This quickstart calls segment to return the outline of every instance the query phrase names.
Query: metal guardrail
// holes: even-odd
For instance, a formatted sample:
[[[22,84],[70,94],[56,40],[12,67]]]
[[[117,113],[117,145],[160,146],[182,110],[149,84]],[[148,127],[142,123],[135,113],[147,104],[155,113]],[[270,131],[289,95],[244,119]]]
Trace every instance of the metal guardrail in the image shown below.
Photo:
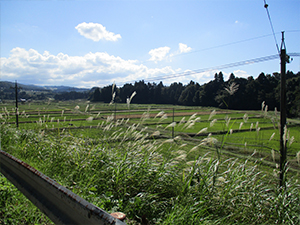
[[[103,210],[97,207],[75,194],[52,179],[43,174],[34,168],[0,149],[0,172],[11,182],[35,205],[56,224],[92,224],[109,225],[107,224],[116,225],[124,225],[127,224],[115,218]]]

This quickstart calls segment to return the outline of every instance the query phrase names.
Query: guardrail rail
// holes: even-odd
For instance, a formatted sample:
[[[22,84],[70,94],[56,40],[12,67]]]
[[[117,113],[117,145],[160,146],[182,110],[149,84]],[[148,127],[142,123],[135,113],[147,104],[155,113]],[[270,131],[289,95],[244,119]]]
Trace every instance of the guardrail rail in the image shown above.
[[[0,149],[0,172],[12,183],[34,204],[56,224],[88,224],[109,225],[107,224],[116,225],[124,225],[125,223],[115,218],[105,211],[90,203],[72,192],[55,181],[29,165]]]

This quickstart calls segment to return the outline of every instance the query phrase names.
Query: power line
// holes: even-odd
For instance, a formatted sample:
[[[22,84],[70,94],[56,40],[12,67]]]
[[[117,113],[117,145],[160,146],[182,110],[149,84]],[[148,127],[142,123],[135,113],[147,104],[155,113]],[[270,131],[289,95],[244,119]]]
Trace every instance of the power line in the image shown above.
[[[201,73],[206,72],[217,70],[221,70],[238,66],[240,66],[252,64],[277,59],[279,58],[279,55],[275,54],[277,55],[272,55],[264,57],[260,57],[258,58],[241,61],[233,63],[226,64],[218,66],[189,71],[180,73],[165,75],[154,77],[147,80],[143,80],[146,82],[151,82],[159,80],[171,79],[179,77],[188,76]],[[127,83],[133,83],[137,81],[135,80],[126,82]],[[300,57],[300,53],[293,53],[293,56],[299,56],[294,54],[299,54]],[[118,86],[121,86],[121,84],[118,84]]]
[[[276,46],[278,53],[279,55],[280,53],[280,52],[276,38],[273,26],[270,15],[268,8],[268,3],[267,5],[266,0],[264,0],[264,4],[265,2],[264,6],[266,9],[266,10],[270,24],[272,31]]]

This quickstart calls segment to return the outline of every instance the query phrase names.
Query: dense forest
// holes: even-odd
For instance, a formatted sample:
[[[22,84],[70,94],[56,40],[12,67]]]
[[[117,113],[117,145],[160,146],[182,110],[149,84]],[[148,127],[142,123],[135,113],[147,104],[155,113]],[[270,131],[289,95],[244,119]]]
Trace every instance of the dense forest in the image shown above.
[[[255,80],[253,77],[243,78],[239,78],[232,74],[226,82],[221,71],[215,74],[214,79],[208,83],[201,85],[193,81],[186,85],[179,83],[173,83],[169,86],[164,86],[162,82],[158,83],[146,83],[142,80],[131,84],[126,84],[120,88],[114,87],[115,96],[114,101],[125,103],[135,90],[138,94],[132,99],[132,103],[155,104],[168,104],[192,106],[209,106],[229,109],[252,110],[259,110],[264,100],[269,110],[280,109],[280,73],[267,74],[261,73]],[[286,78],[287,90],[287,113],[289,117],[300,117],[300,71],[296,74],[288,70]],[[101,88],[94,88],[90,95],[89,100],[94,101],[111,102],[112,98],[112,85]]]
[[[259,110],[264,100],[269,110],[280,109],[280,73],[266,74],[262,73],[255,79],[251,76],[246,79],[237,77],[232,73],[227,81],[225,81],[222,72],[214,74],[214,79],[207,83],[201,85],[196,82],[191,81],[186,85],[177,82],[173,83],[169,86],[164,86],[162,82],[156,83],[146,83],[142,80],[131,84],[126,84],[122,87],[116,87],[112,90],[113,85],[106,86],[102,88],[95,87],[90,90],[74,90],[66,91],[66,86],[61,92],[42,89],[33,91],[31,87],[26,89],[25,85],[19,92],[18,97],[20,98],[36,100],[47,100],[51,98],[58,101],[64,100],[87,99],[93,102],[104,102],[108,103],[112,101],[112,95],[115,91],[114,102],[121,103],[125,103],[135,90],[137,94],[132,99],[131,103],[152,104],[167,104],[193,106],[211,106],[225,109],[248,110]],[[287,93],[287,113],[288,117],[300,117],[300,71],[296,74],[288,70],[286,77]],[[12,83],[10,85],[6,84],[1,86],[0,93],[0,99],[15,99],[14,91],[11,87]]]

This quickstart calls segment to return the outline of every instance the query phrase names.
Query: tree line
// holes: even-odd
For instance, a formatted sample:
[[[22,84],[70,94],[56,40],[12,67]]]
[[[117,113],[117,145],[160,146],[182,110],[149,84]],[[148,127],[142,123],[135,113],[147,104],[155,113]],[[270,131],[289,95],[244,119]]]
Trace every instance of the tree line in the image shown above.
[[[223,72],[215,73],[214,79],[207,83],[200,85],[196,82],[190,81],[186,86],[179,82],[175,82],[168,86],[164,86],[162,82],[157,83],[145,83],[144,80],[138,81],[133,84],[126,84],[122,87],[118,88],[113,85],[106,86],[102,88],[96,87],[91,90],[89,96],[89,100],[95,102],[111,102],[113,98],[114,102],[121,103],[125,103],[135,90],[137,94],[130,102],[140,104],[168,104],[192,106],[207,106],[216,107],[224,109],[247,110],[259,110],[264,100],[269,110],[280,109],[280,73],[266,74],[262,73],[255,79],[251,76],[247,78],[237,78],[232,72],[228,80],[224,81]],[[287,95],[287,115],[290,117],[300,117],[300,72],[295,74],[289,70],[286,75]]]

